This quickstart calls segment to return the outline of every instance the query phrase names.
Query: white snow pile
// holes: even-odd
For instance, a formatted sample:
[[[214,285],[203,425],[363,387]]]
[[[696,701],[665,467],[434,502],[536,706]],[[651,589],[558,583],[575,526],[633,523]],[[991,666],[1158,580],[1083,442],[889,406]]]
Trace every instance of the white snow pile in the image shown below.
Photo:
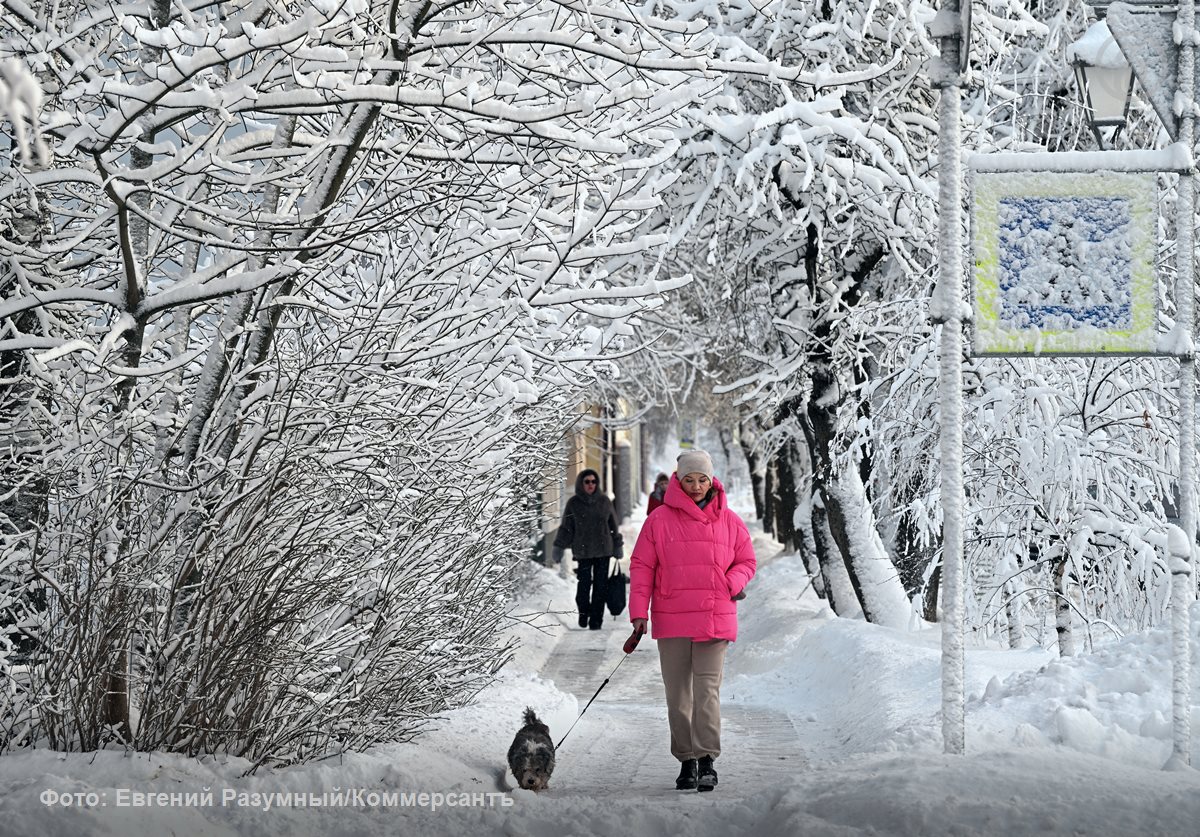
[[[834,617],[813,593],[797,556],[770,557],[774,546],[759,535],[755,544],[764,561],[743,605],[741,637],[728,656],[723,695],[727,711],[718,789],[710,794],[675,792],[664,710],[656,693],[657,659],[649,639],[624,664],[566,741],[549,791],[539,795],[514,789],[504,774],[504,757],[525,706],[533,706],[559,740],[618,660],[628,614],[589,634],[574,627],[573,584],[544,569],[531,572],[511,630],[523,644],[494,685],[418,740],[319,764],[242,776],[247,765],[234,758],[194,760],[172,755],[23,753],[0,759],[0,834],[74,835],[87,834],[272,834],[553,835],[920,835],[1194,835],[1200,832],[1200,773],[1161,771],[1170,749],[1170,641],[1164,630],[1123,638],[1069,660],[1042,649],[969,648],[967,658],[967,756],[941,753],[938,628],[912,633]],[[550,671],[584,670],[573,694],[544,675]],[[785,719],[781,726],[755,730],[739,720],[761,716]],[[413,795],[409,804],[381,804],[384,793]],[[213,793],[212,805],[188,804],[186,794]],[[117,804],[140,792],[142,805]]]
[[[1014,676],[1002,681],[995,676],[968,709],[974,721],[980,746],[1035,746],[1050,743],[1124,763],[1153,768],[1162,767],[1170,756],[1172,740],[1170,679],[1171,673],[1170,635],[1165,629],[1128,637],[1091,654],[1052,661],[1036,672]],[[1200,764],[1200,750],[1193,739],[1192,762]],[[1193,715],[1200,709],[1193,704]]]

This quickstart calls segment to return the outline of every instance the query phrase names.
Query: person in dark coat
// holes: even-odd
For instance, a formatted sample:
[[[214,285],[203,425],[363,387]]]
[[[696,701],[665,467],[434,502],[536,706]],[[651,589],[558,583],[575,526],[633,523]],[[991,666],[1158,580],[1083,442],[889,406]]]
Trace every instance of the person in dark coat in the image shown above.
[[[594,630],[601,629],[605,607],[610,568],[609,559],[615,557],[618,561],[622,556],[622,537],[619,531],[617,518],[611,500],[600,490],[598,473],[592,469],[585,469],[576,478],[575,495],[568,500],[553,545],[553,559],[561,562],[565,549],[569,548],[576,563],[577,588],[576,601],[579,613],[579,625]]]
[[[660,473],[655,480],[655,485],[654,489],[649,496],[647,511],[647,516],[656,508],[664,504],[665,493],[670,481],[668,474]]]

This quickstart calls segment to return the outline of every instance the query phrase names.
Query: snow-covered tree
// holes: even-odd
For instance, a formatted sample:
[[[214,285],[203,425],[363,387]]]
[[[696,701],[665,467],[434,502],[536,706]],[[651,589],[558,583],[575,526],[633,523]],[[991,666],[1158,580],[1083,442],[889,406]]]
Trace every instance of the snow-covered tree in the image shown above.
[[[844,609],[863,607],[871,619],[906,625],[908,604],[879,538],[858,466],[836,442],[843,424],[854,421],[853,388],[865,373],[869,336],[851,312],[863,300],[886,299],[896,287],[923,273],[930,262],[933,192],[928,164],[935,138],[928,125],[933,93],[917,81],[932,48],[923,28],[933,10],[907,4],[794,3],[714,3],[702,5],[728,55],[745,55],[798,67],[802,74],[790,84],[771,84],[750,76],[727,75],[720,108],[694,108],[682,137],[683,174],[670,193],[659,221],[672,234],[672,263],[695,274],[712,306],[724,300],[725,324],[738,324],[730,344],[743,354],[747,373],[731,380],[761,428],[762,452],[772,458],[767,497],[781,499],[784,530],[799,522],[800,541],[809,544],[824,567],[843,566],[857,593]],[[825,521],[812,528],[812,501],[797,491],[810,480]]]
[[[720,107],[694,108],[682,135],[685,166],[658,219],[675,244],[663,264],[697,277],[672,312],[647,325],[667,354],[685,359],[689,328],[704,336],[719,364],[690,354],[692,374],[717,376],[723,388],[741,396],[755,450],[769,455],[767,499],[792,508],[763,509],[778,538],[811,554],[824,575],[843,572],[855,595],[827,577],[836,609],[847,614],[862,604],[868,617],[901,624],[908,609],[894,582],[897,576],[910,596],[923,595],[924,616],[936,620],[941,520],[938,505],[936,391],[929,387],[936,327],[926,308],[934,270],[937,128],[925,63],[937,52],[925,31],[936,10],[934,4],[767,3],[715,2],[678,8],[681,15],[701,11],[712,24],[726,53],[779,61],[799,68],[803,79],[822,72],[829,85],[769,84],[755,77],[727,75]],[[965,151],[1068,150],[1092,144],[1063,52],[1089,23],[1085,6],[1055,2],[975,4],[972,63],[964,103]],[[973,363],[967,380],[1024,392],[1031,377],[1044,381],[1071,404],[1081,400],[1079,363],[1041,360],[1024,364]],[[1148,479],[1161,495],[1169,450],[1139,447],[1124,439],[1104,447],[1114,463],[1102,480],[1123,496],[1139,495]],[[970,533],[978,623],[995,623],[996,602],[1029,601],[1026,595],[994,596],[993,580],[1007,577],[1013,544]],[[999,485],[1013,470],[1006,461],[970,462],[972,526],[988,532],[1001,517],[1007,530],[1029,532],[1021,506],[983,500],[983,483]],[[1133,372],[1125,365],[1119,373],[1098,371],[1092,380],[1122,379],[1133,389],[1119,398],[1103,398],[1104,419],[1120,426],[1137,402],[1164,404],[1169,397],[1160,365]],[[1079,595],[1096,577],[1072,570],[1060,573],[1060,587],[1074,592],[1050,594],[1092,620],[1102,618],[1101,597],[1147,601],[1130,585],[1107,583],[1104,597]],[[1008,424],[1000,435],[1080,451],[1076,440],[1096,433],[1071,428],[1079,413],[1065,408],[1054,425]],[[1126,516],[1110,503],[1080,496],[1074,506],[1144,529],[1153,509]],[[995,440],[980,408],[973,406],[966,427],[969,452],[992,448]],[[1135,106],[1131,133],[1142,145],[1154,142],[1152,115]],[[1034,538],[1045,552],[1063,537],[1046,532]],[[979,398],[984,385],[975,383],[967,399]],[[1026,487],[1047,477],[1023,474]]]
[[[1150,360],[994,359],[967,361],[965,422],[969,620],[979,630],[1006,634],[1014,645],[1027,640],[1027,627],[1035,629],[1037,642],[1049,641],[1042,631],[1048,621],[1056,625],[1060,650],[1068,655],[1078,645],[1071,627],[1103,625],[1117,631],[1160,619],[1165,602],[1164,516],[1169,510],[1177,456],[1168,428],[1174,424],[1173,364]],[[1063,51],[1089,24],[1085,8],[1069,3],[1034,3],[1023,9],[984,4],[975,31],[978,60],[965,104],[967,151],[1069,150],[1094,147]],[[936,372],[932,341],[909,319],[874,356],[882,373],[859,392],[875,411],[871,435],[889,442],[873,446],[879,479],[874,486],[876,502],[892,521],[890,541],[899,566],[908,561],[926,582],[926,615],[934,616],[938,577],[936,562],[941,524],[938,467],[931,440],[936,438]],[[1134,102],[1128,142],[1147,148],[1162,138],[1147,107]],[[1164,226],[1160,270],[1167,286],[1171,231]],[[1171,216],[1171,184],[1164,180],[1164,216]],[[1164,297],[1163,331],[1170,328],[1171,301]],[[872,331],[896,325],[877,318]],[[900,300],[899,313],[916,300]]]
[[[3,58],[21,62],[46,90],[44,131],[54,162],[42,171],[11,164],[0,173],[0,200],[16,233],[2,241],[0,407],[5,428],[2,604],[6,637],[5,744],[87,749],[107,744],[240,754],[259,762],[286,762],[409,735],[434,713],[462,701],[506,657],[497,634],[513,569],[528,548],[530,496],[598,362],[628,330],[624,322],[685,280],[608,276],[596,262],[666,241],[643,224],[674,174],[654,164],[673,154],[679,110],[712,89],[710,43],[699,27],[648,18],[616,2],[390,2],[271,4],[246,1],[207,6],[6,3],[0,18]]]

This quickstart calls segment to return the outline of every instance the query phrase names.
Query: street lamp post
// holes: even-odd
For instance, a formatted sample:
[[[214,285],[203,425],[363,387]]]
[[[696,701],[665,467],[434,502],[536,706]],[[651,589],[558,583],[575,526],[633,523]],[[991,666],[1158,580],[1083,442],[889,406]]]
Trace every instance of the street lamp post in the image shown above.
[[[1184,337],[1180,359],[1179,518],[1186,541],[1177,555],[1170,549],[1173,664],[1173,751],[1166,767],[1181,767],[1190,763],[1190,607],[1195,595],[1193,567],[1197,532],[1196,459],[1196,391],[1194,346],[1195,238],[1195,168],[1191,165],[1179,174],[1176,225],[1176,328]],[[1133,73],[1152,97],[1167,129],[1191,157],[1195,147],[1195,124],[1197,112],[1195,66],[1195,0],[1180,0],[1175,10],[1172,40],[1178,43],[1175,91],[1154,89],[1160,75],[1147,66],[1146,34],[1152,28],[1136,23],[1130,4],[1112,5],[1109,21],[1096,23],[1070,50],[1097,139],[1103,148],[1102,128],[1113,128],[1112,138],[1125,122]],[[1103,50],[1096,40],[1108,37],[1109,23],[1114,24],[1112,34],[1127,53],[1123,40],[1138,49],[1127,57],[1143,60],[1141,74],[1135,62],[1128,80],[1116,75],[1119,64],[1111,58],[1114,50]],[[1102,0],[1092,4],[1102,18],[1111,5]],[[1157,46],[1168,47],[1167,30],[1162,29]],[[1173,107],[1166,109],[1164,99],[1173,100]]]
[[[939,275],[931,306],[932,320],[942,325],[939,348],[940,457],[943,522],[942,557],[942,728],[945,753],[962,754],[965,750],[963,586],[962,374],[963,324],[961,229],[960,90],[968,49],[964,39],[969,33],[969,0],[966,15],[959,0],[944,0],[930,30],[939,41],[940,53],[932,68],[933,84],[939,91]]]
[[[1187,538],[1188,556],[1172,564],[1172,606],[1174,658],[1173,673],[1173,761],[1180,766],[1190,763],[1190,697],[1189,608],[1194,595],[1194,583],[1189,575],[1194,565],[1196,533],[1195,440],[1196,411],[1195,358],[1193,348],[1181,358],[1179,401],[1181,415],[1180,466],[1181,523]],[[1177,253],[1176,318],[1190,340],[1194,332],[1194,259],[1195,181],[1194,168],[1179,176],[1177,206]],[[1195,0],[1181,0],[1176,16],[1176,27],[1180,34],[1177,100],[1183,106],[1179,117],[1179,141],[1190,153],[1195,147]]]

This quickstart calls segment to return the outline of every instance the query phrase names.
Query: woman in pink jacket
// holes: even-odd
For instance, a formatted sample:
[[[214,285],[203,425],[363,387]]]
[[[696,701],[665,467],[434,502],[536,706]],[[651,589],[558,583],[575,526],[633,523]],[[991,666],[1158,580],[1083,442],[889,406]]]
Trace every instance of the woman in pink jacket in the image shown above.
[[[683,764],[675,788],[709,791],[718,783],[713,761],[721,752],[719,691],[727,645],[737,637],[737,601],[744,598],[744,588],[757,570],[749,532],[741,518],[727,506],[725,491],[713,475],[712,460],[705,451],[693,450],[680,454],[662,504],[646,520],[631,556],[629,610],[632,625],[645,631],[649,617],[652,637],[657,640],[667,702],[672,754]]]

